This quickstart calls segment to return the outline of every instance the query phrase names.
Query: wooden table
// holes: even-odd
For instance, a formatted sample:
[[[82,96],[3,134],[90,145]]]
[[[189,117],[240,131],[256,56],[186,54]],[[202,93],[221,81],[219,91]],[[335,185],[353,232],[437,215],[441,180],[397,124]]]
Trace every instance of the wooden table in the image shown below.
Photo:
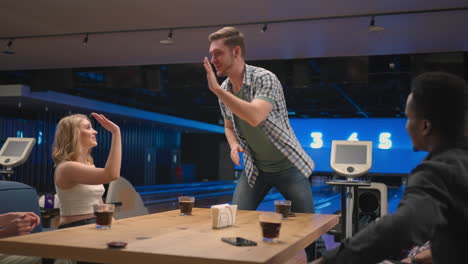
[[[280,233],[280,243],[270,244],[262,241],[261,229],[258,220],[259,211],[239,211],[235,226],[221,229],[212,229],[210,209],[194,208],[192,216],[180,216],[177,210],[130,218],[114,221],[110,230],[97,230],[94,225],[88,225],[21,236],[0,239],[0,253],[68,259],[106,263],[201,263],[205,264],[218,263],[284,263],[302,249],[313,242],[339,222],[339,215],[301,214],[283,221]],[[221,237],[240,236],[257,242],[258,246],[248,247],[238,247],[222,242]],[[111,241],[124,241],[128,243],[127,247],[123,249],[109,249],[106,244]]]

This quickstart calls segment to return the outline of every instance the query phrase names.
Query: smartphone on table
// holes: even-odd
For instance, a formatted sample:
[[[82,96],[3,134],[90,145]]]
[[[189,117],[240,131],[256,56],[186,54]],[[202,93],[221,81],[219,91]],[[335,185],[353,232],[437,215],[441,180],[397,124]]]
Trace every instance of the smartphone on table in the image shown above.
[[[235,246],[256,246],[257,244],[256,242],[240,237],[225,237],[221,238],[222,241]]]

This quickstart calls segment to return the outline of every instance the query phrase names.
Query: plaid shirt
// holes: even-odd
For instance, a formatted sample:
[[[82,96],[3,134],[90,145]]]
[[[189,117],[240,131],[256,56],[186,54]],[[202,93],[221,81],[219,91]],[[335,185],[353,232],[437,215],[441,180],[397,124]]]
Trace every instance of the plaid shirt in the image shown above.
[[[309,177],[315,166],[313,161],[305,152],[296,137],[290,125],[288,117],[288,113],[282,87],[276,76],[271,72],[262,68],[245,64],[245,69],[242,88],[246,101],[250,102],[256,98],[268,98],[274,101],[272,110],[267,117],[265,121],[260,124],[260,128],[274,145],[303,173],[305,177]],[[227,108],[221,100],[219,100],[221,111],[224,119],[233,121],[233,125],[234,131],[239,142],[244,149],[244,161],[245,171],[250,186],[254,186],[257,177],[259,173],[258,168],[255,166],[252,151],[249,147],[246,141],[239,132],[233,117],[233,113]],[[232,93],[232,85],[228,77],[221,85],[222,88]]]

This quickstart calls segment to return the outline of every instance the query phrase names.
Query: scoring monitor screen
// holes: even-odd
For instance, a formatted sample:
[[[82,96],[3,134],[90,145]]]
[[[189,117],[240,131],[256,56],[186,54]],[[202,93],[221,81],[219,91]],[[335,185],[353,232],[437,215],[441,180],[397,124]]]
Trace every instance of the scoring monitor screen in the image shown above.
[[[335,163],[338,164],[366,164],[367,162],[367,150],[366,146],[362,146],[342,145],[336,145],[335,159]]]
[[[6,148],[2,154],[2,156],[18,157],[22,156],[22,155],[26,148],[29,143],[30,142],[22,141],[11,141],[7,144]]]

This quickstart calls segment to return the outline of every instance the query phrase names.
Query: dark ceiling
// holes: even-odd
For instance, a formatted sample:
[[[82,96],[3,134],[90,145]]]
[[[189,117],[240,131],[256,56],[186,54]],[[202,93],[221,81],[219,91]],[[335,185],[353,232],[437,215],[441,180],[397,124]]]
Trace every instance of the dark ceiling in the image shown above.
[[[100,1],[91,0],[69,1],[43,0],[39,1],[17,0],[1,0],[0,8],[0,41],[4,47],[11,38],[13,55],[0,54],[0,70],[60,68],[188,63],[199,63],[208,52],[207,35],[224,25],[237,25],[246,35],[248,51],[246,60],[260,60],[379,55],[468,51],[468,26],[468,0],[352,0],[310,0],[286,1],[281,0],[231,1],[208,0],[198,1],[173,0],[169,1],[139,0],[130,1],[126,0]],[[375,15],[375,24],[386,29],[382,32],[368,32],[371,15]],[[170,28],[174,30],[174,45],[160,45],[160,40],[166,39]],[[264,34],[259,31],[268,22],[268,29]],[[83,40],[88,32],[88,44],[83,46]]]

